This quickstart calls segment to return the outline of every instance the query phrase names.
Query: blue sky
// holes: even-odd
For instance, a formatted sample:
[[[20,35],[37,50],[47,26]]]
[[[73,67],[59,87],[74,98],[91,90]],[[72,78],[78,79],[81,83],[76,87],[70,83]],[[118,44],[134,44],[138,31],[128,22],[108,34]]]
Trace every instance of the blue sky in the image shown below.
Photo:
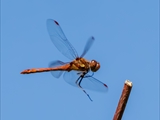
[[[47,0],[43,1],[35,0],[30,1],[26,0],[2,0],[1,5],[1,120],[52,120],[56,119],[61,120],[67,119],[68,120],[107,120],[111,120],[112,119],[118,103],[125,80],[128,79],[133,82],[133,87],[123,116],[123,120],[158,120],[159,116],[159,31],[159,25],[158,0],[133,0],[125,0],[121,1],[115,0],[111,1],[101,0],[100,1],[92,0],[85,1],[85,0],[78,1],[70,0]],[[94,102],[89,101],[85,94],[79,89],[71,86],[64,81],[62,77],[58,79],[54,78],[50,73],[46,73],[26,75],[21,75],[20,72],[25,69],[30,68],[48,67],[49,62],[56,60],[69,61],[66,57],[61,54],[54,46],[49,37],[46,27],[46,21],[49,17],[58,21],[68,39],[80,55],[82,52],[88,38],[91,36],[95,36],[95,41],[91,49],[85,56],[85,58],[90,60],[94,59],[100,62],[101,66],[100,70],[95,73],[94,77],[105,83],[109,86],[109,91],[106,93],[101,93],[87,90]]]

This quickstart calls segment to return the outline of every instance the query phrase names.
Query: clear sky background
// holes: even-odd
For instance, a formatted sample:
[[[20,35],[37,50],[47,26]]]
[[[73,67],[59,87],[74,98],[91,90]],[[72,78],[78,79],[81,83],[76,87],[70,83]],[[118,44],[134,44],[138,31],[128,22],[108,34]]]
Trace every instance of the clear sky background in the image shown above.
[[[125,80],[128,79],[133,82],[133,87],[123,116],[123,120],[159,120],[159,33],[159,19],[158,0],[121,0],[123,1],[115,0],[60,0],[2,0],[1,3],[1,84],[1,119],[4,120],[85,120],[112,120],[118,103]],[[61,54],[55,47],[51,41],[47,32],[46,25],[46,21],[49,17],[58,21],[68,39],[80,55],[82,52],[88,38],[93,35],[95,37],[95,41],[92,47],[85,57],[90,60],[95,59],[101,63],[101,67],[99,71],[95,73],[94,77],[105,83],[109,86],[109,91],[106,93],[101,93],[87,90],[94,102],[91,102],[83,92],[79,89],[71,86],[64,81],[62,77],[58,79],[54,78],[50,73],[45,73],[26,75],[21,75],[20,73],[23,69],[38,67],[48,67],[49,62],[56,60],[69,61],[66,57]]]

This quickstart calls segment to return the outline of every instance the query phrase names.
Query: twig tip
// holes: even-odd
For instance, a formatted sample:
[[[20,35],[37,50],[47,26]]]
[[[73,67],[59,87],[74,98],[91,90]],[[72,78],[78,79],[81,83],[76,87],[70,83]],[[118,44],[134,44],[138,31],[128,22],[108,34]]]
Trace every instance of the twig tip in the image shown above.
[[[128,80],[127,81],[126,79],[125,84],[131,87],[133,86],[132,82]]]

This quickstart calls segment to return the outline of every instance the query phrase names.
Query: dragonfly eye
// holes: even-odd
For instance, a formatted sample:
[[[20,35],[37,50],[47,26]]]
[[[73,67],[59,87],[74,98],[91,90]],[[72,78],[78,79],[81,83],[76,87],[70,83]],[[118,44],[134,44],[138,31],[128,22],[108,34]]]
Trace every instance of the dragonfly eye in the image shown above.
[[[92,72],[96,72],[100,67],[100,65],[97,61],[93,60],[90,62],[90,67]]]

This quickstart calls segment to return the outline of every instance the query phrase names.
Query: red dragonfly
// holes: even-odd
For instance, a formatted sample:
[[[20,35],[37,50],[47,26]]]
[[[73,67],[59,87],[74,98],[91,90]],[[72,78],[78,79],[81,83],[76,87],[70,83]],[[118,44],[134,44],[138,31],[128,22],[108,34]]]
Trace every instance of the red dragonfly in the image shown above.
[[[26,74],[42,72],[46,72],[50,71],[53,76],[57,78],[59,78],[63,72],[65,72],[63,76],[65,81],[71,85],[74,86],[79,87],[89,98],[92,102],[92,100],[89,95],[84,89],[88,89],[96,91],[105,92],[107,92],[108,88],[108,86],[100,81],[93,77],[92,78],[93,74],[91,75],[90,75],[87,73],[91,71],[93,73],[97,71],[100,67],[100,63],[94,60],[89,61],[83,58],[84,56],[88,51],[92,45],[95,39],[93,38],[95,37],[90,37],[87,42],[85,46],[84,50],[81,56],[79,57],[75,49],[67,39],[58,22],[54,20],[50,19],[48,19],[47,22],[47,28],[50,38],[57,49],[65,56],[73,61],[65,63],[61,61],[57,60],[58,61],[54,61],[49,64],[49,68],[37,68],[27,69],[21,72],[21,74]]]

